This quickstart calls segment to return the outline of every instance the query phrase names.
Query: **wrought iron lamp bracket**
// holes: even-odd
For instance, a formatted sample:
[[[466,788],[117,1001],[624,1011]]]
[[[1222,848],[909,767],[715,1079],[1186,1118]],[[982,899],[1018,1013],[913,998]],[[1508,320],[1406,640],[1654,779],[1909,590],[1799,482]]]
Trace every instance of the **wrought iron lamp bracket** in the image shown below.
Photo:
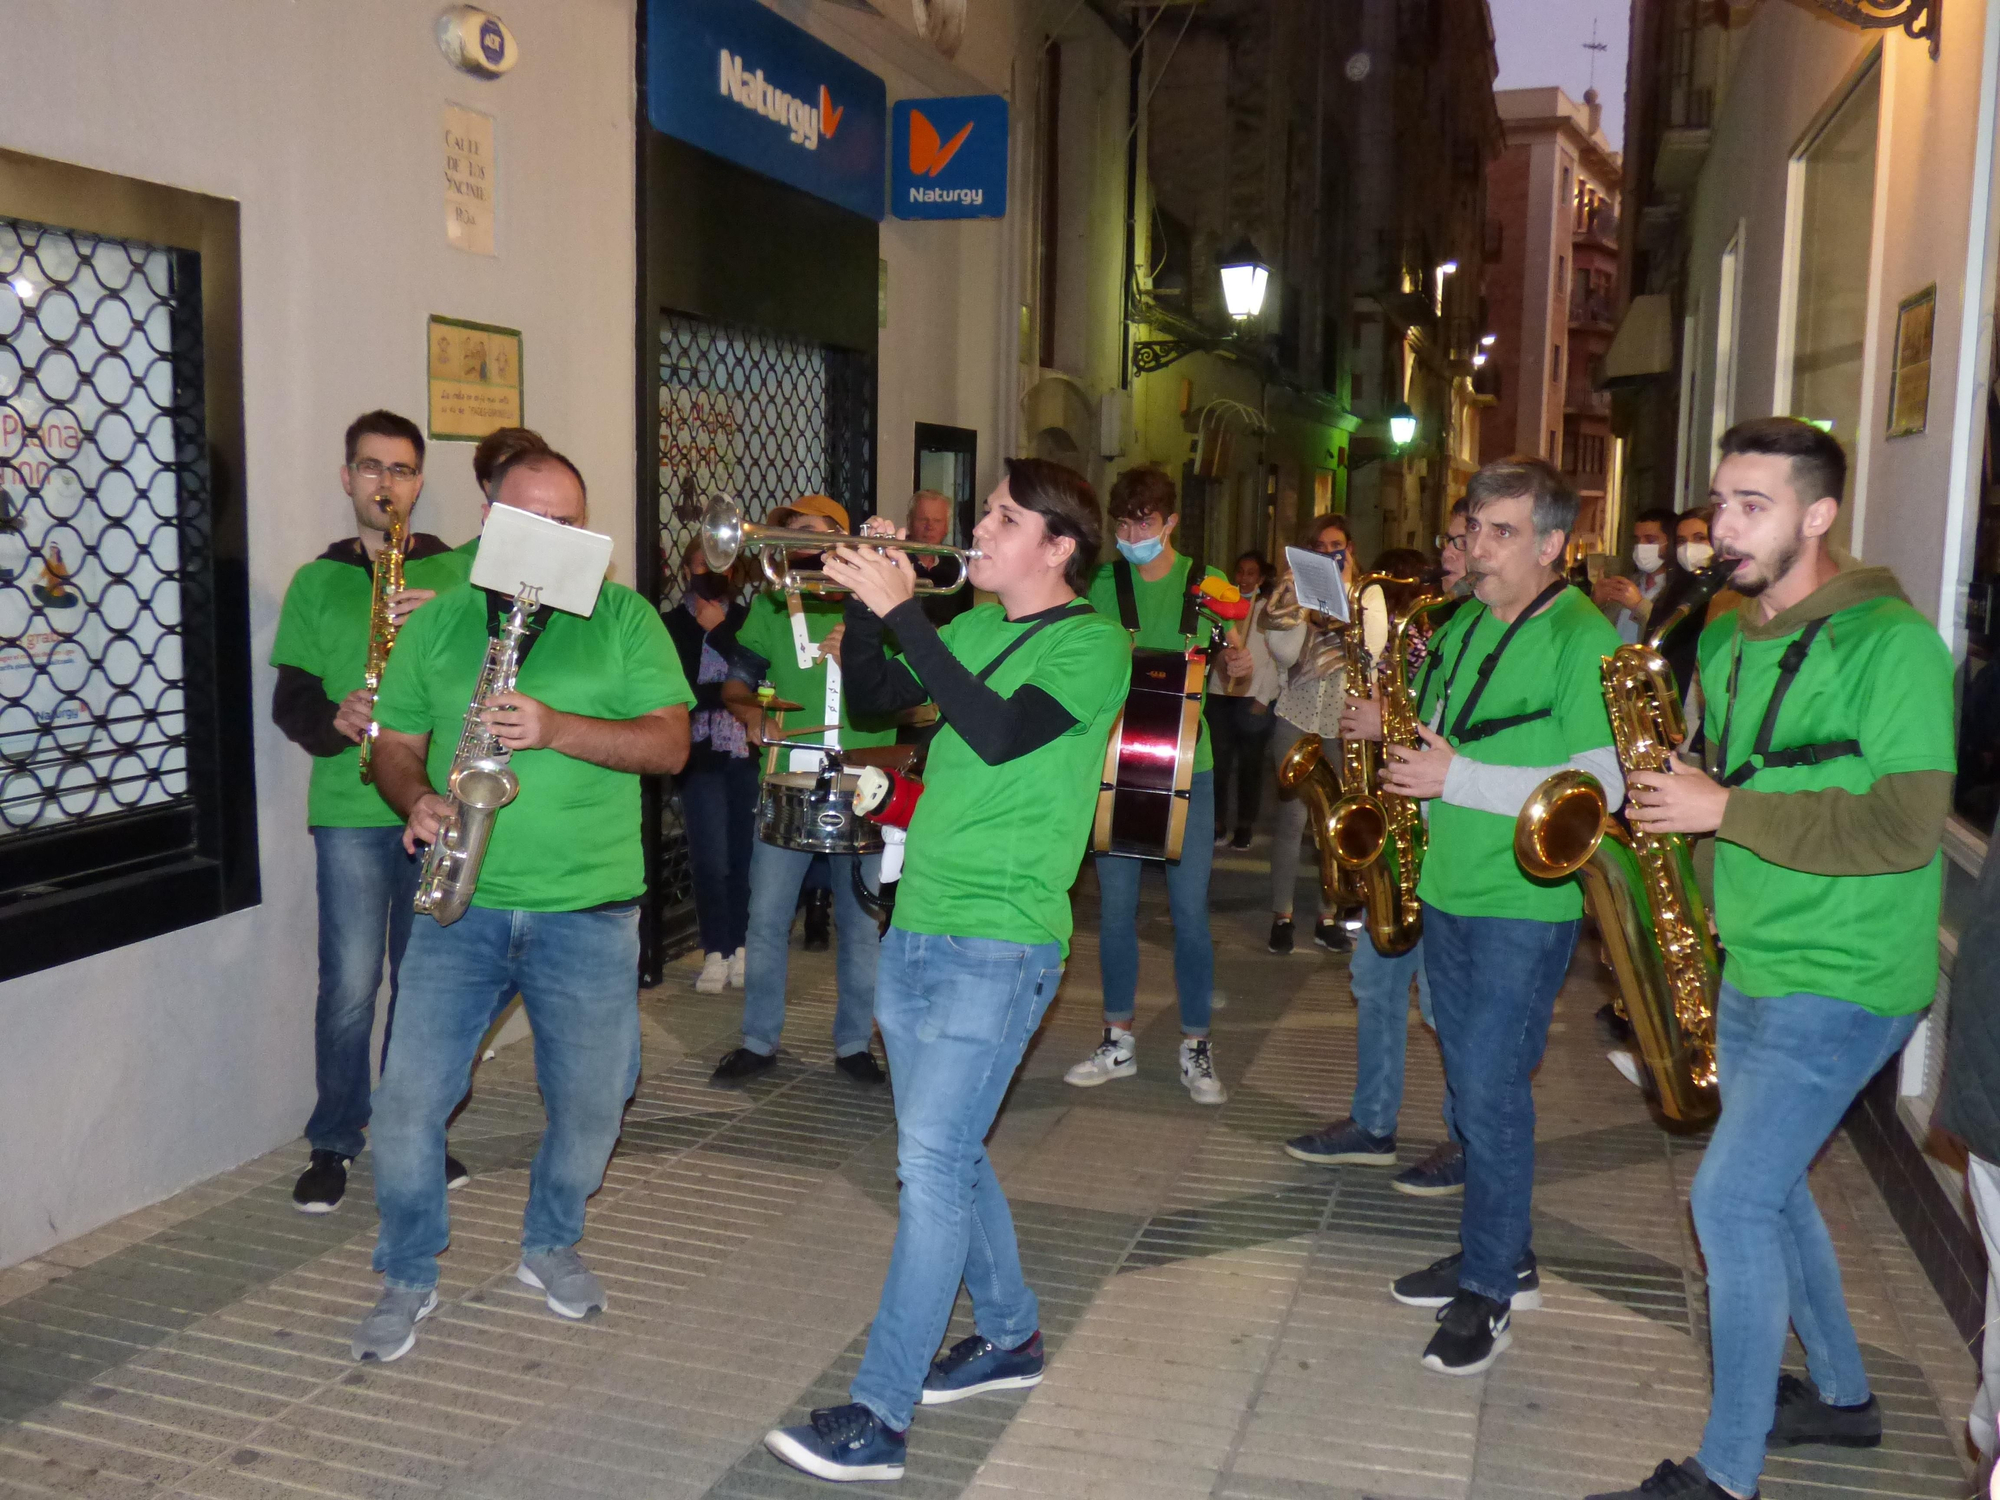
[[[1145,374],[1163,369],[1187,355],[1217,348],[1219,344],[1209,341],[1181,339],[1140,340],[1133,344],[1133,366],[1135,374]]]
[[[1943,0],[1814,0],[1819,8],[1849,24],[1868,29],[1901,28],[1911,39],[1928,42],[1930,57],[1935,61],[1939,54],[1939,20]]]

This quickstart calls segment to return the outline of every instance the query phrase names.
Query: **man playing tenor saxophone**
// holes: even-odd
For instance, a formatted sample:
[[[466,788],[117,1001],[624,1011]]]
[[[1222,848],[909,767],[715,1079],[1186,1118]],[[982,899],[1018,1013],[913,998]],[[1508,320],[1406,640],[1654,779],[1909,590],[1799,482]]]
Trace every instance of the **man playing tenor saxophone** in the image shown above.
[[[1863,1086],[1901,1050],[1933,995],[1942,874],[1940,844],[1954,784],[1952,661],[1937,632],[1909,603],[1888,569],[1862,567],[1830,544],[1847,472],[1841,445],[1807,421],[1774,416],[1741,423],[1724,434],[1711,490],[1713,542],[1719,557],[1739,559],[1730,585],[1747,598],[1738,611],[1715,619],[1699,641],[1708,773],[1684,766],[1632,774],[1630,820],[1643,832],[1715,835],[1714,916],[1727,954],[1714,1023],[1722,1111],[1694,1182],[1690,1201],[1707,1270],[1713,1377],[1712,1407],[1698,1456],[1662,1464],[1639,1486],[1594,1500],[1747,1500],[1756,1494],[1767,1448],[1807,1443],[1875,1447],[1883,1426],[1846,1308],[1835,1249],[1807,1186],[1808,1167]],[[1811,1382],[1780,1372],[1789,1321],[1804,1345]]]
[[[1615,808],[1623,787],[1600,683],[1601,659],[1619,646],[1617,634],[1585,595],[1565,585],[1561,566],[1580,502],[1555,468],[1536,457],[1490,463],[1473,476],[1467,491],[1468,572],[1476,596],[1432,637],[1420,698],[1422,747],[1387,746],[1379,783],[1386,791],[1428,801],[1429,847],[1420,878],[1424,951],[1454,1130],[1464,1146],[1466,1174],[1459,1253],[1397,1280],[1392,1293],[1407,1305],[1438,1308],[1439,1327],[1422,1357],[1427,1369],[1466,1376],[1485,1370],[1509,1343],[1511,1309],[1539,1306],[1539,1281],[1529,1242],[1535,1135],[1532,1084],[1580,925],[1583,899],[1575,881],[1533,881],[1516,864],[1514,821],[1536,786],[1557,768],[1576,767],[1597,777]]]
[[[598,1188],[640,1068],[637,998],[639,899],[644,889],[639,775],[678,771],[688,754],[691,693],[658,613],[634,591],[607,580],[588,618],[542,609],[520,651],[516,689],[473,704],[496,622],[513,602],[475,587],[439,599],[404,627],[377,700],[377,787],[407,822],[405,847],[435,842],[452,805],[443,795],[464,719],[476,712],[506,750],[519,792],[496,816],[470,909],[449,925],[419,917],[407,953],[393,1049],[374,1099],[373,1149],[380,1232],[373,1260],[386,1288],[351,1342],[355,1359],[396,1360],[415,1343],[415,1324],[437,1308],[438,1257],[449,1239],[442,1157],[447,1117],[466,1091],[477,1044],[518,990],[534,1033],[536,1075],[549,1121],[532,1168],[517,1279],[543,1293],[555,1314],[574,1319],[606,1306],[605,1289],[577,1255],[587,1197]],[[586,520],[586,488],[575,466],[553,450],[519,453],[496,471],[491,502],[523,509],[568,526]]]

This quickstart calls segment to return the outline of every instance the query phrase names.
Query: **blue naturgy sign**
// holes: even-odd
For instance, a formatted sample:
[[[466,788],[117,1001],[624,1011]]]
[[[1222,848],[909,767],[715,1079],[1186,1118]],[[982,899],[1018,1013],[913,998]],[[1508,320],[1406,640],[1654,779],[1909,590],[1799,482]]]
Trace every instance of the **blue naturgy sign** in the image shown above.
[[[880,78],[754,0],[648,0],[648,83],[650,122],[662,132],[870,218],[883,219],[883,167],[887,120],[886,88]]]
[[[968,219],[1005,217],[1008,175],[1008,106],[1004,96],[977,96],[904,100],[895,104],[891,153],[891,210],[901,219]]]

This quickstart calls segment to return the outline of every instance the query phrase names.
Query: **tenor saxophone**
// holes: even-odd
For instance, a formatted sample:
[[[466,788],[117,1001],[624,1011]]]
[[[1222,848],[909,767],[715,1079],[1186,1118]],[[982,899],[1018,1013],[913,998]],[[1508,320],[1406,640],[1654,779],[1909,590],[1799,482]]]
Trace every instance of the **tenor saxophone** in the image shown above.
[[[1693,1126],[1713,1118],[1719,1110],[1715,1055],[1715,1007],[1721,974],[1705,907],[1694,877],[1688,842],[1682,835],[1638,833],[1608,814],[1603,787],[1588,773],[1566,768],[1540,783],[1517,819],[1514,846],[1521,867],[1536,878],[1559,879],[1581,870],[1587,901],[1601,931],[1619,988],[1619,1008],[1629,1021],[1665,1116]],[[1637,644],[1623,646],[1603,663],[1602,687],[1622,772],[1664,771],[1687,729],[1674,674],[1658,650],[1659,641],[1727,584],[1738,560],[1726,559],[1702,572],[1681,605]]]
[[[378,497],[376,503],[389,509],[391,522],[386,542],[376,556],[372,570],[370,630],[363,684],[371,699],[378,692],[398,628],[390,608],[391,597],[403,591],[407,520],[387,505],[386,497]],[[359,777],[364,786],[374,782],[372,758],[380,726],[372,717],[359,749]]]
[[[414,903],[415,912],[446,926],[459,919],[470,905],[497,814],[519,794],[518,778],[508,765],[511,752],[488,728],[482,715],[492,697],[514,691],[523,648],[538,601],[538,589],[526,586],[516,595],[500,634],[489,642],[481,673],[464,719],[447,784],[451,808],[425,858]]]

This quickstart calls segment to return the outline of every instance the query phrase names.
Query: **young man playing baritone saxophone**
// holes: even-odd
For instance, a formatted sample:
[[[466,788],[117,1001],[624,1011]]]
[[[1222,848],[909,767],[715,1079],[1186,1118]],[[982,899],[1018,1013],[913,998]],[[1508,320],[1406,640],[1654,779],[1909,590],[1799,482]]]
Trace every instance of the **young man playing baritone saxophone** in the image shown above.
[[[1719,557],[1740,559],[1731,584],[1746,602],[1706,628],[1698,648],[1708,769],[1633,774],[1631,820],[1645,832],[1715,835],[1714,916],[1727,956],[1715,1023],[1722,1111],[1693,1184],[1691,1206],[1707,1271],[1713,1379],[1712,1407],[1698,1456],[1662,1464],[1637,1487],[1594,1500],[1753,1500],[1768,1446],[1879,1444],[1883,1426],[1848,1315],[1833,1245],[1808,1188],[1809,1166],[1862,1087],[1902,1049],[1933,994],[1942,873],[1940,845],[1954,773],[1952,659],[1936,631],[1908,602],[1888,569],[1862,567],[1829,545],[1847,475],[1840,444],[1807,422],[1777,416],[1744,422],[1725,433],[1711,490],[1713,544]],[[1810,1383],[1780,1372],[1789,1320],[1806,1350]]]
[[[1468,570],[1475,594],[1431,639],[1419,693],[1422,747],[1387,746],[1379,781],[1388,791],[1428,800],[1429,848],[1420,877],[1424,960],[1444,1063],[1451,1126],[1463,1145],[1466,1171],[1459,1253],[1397,1280],[1392,1293],[1407,1305],[1439,1308],[1437,1329],[1422,1358],[1427,1369],[1468,1376],[1485,1370],[1510,1342],[1511,1309],[1539,1306],[1539,1285],[1530,1244],[1535,1118],[1532,1084],[1580,925],[1583,898],[1577,881],[1538,882],[1523,873],[1512,850],[1516,817],[1541,779],[1566,766],[1587,771],[1603,784],[1610,807],[1618,807],[1624,792],[1601,688],[1601,660],[1619,646],[1615,630],[1584,594],[1566,586],[1561,566],[1580,503],[1557,470],[1536,457],[1487,464],[1466,490]]]
[[[913,597],[915,574],[905,555],[843,550],[827,559],[827,572],[850,591],[845,654],[856,705],[888,713],[934,699],[943,717],[913,821],[892,925],[881,945],[876,1011],[895,1083],[901,1201],[886,1284],[848,1405],[814,1411],[807,1425],[770,1432],[765,1445],[783,1461],[825,1480],[899,1479],[915,1407],[1036,1385],[1044,1368],[1037,1299],[1024,1281],[1011,1215],[983,1145],[1011,1079],[1060,981],[1072,923],[1069,897],[1092,821],[1109,731],[1129,689],[1130,645],[1125,632],[1079,599],[1101,538],[1095,497],[1079,477],[1051,462],[1013,459],[976,532],[971,583],[999,597],[935,630]],[[978,1332],[937,1355],[961,1282],[971,1294]],[[896,631],[903,658],[884,659],[883,624]]]
[[[607,1306],[605,1290],[576,1253],[588,1197],[598,1188],[639,1071],[638,902],[644,890],[639,776],[677,772],[688,755],[690,692],[659,613],[633,590],[606,580],[589,617],[538,610],[514,690],[489,697],[483,719],[509,753],[519,792],[497,815],[470,908],[448,927],[427,916],[414,923],[395,1039],[375,1100],[374,1159],[380,1230],[372,1265],[384,1276],[385,1292],[352,1338],[355,1359],[396,1360],[415,1344],[415,1324],[437,1308],[438,1255],[448,1246],[448,1215],[440,1168],[447,1116],[464,1095],[480,1038],[518,991],[534,1034],[536,1078],[549,1121],[531,1171],[518,1280],[545,1293],[551,1311],[570,1319]],[[378,783],[386,800],[406,816],[405,849],[435,842],[451,805],[442,794],[495,627],[512,601],[468,587],[418,613],[397,644],[379,699]],[[521,452],[495,470],[491,500],[570,526],[586,521],[584,480],[568,460],[550,450]]]
[[[384,409],[357,416],[346,432],[340,483],[354,511],[356,530],[297,571],[286,593],[270,660],[279,673],[271,707],[274,724],[313,758],[306,816],[316,851],[319,985],[315,1011],[316,1104],[305,1128],[310,1158],[293,1191],[294,1207],[312,1215],[333,1212],[344,1198],[348,1164],[362,1151],[370,1115],[370,1045],[385,956],[392,1026],[419,865],[402,847],[402,819],[359,774],[360,748],[375,710],[364,680],[369,657],[375,568],[395,518],[408,527],[423,489],[424,436],[414,423]],[[398,629],[425,602],[466,582],[471,559],[428,533],[406,532],[403,590],[387,599],[391,620]],[[443,1171],[451,1188],[469,1180],[465,1168],[447,1153]]]

